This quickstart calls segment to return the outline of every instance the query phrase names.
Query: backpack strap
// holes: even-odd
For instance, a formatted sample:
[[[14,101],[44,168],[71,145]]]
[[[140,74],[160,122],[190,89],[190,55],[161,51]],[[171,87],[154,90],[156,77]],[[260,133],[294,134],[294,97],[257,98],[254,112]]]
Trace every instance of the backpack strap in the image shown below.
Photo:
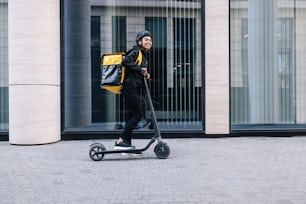
[[[136,59],[135,64],[140,65],[142,62],[142,53],[140,49],[138,52],[138,55]]]
[[[141,65],[142,61],[143,54],[142,53],[140,49],[138,49],[138,53],[137,57],[135,61],[135,64],[140,65]],[[124,54],[127,55],[133,50],[133,48],[129,50]]]

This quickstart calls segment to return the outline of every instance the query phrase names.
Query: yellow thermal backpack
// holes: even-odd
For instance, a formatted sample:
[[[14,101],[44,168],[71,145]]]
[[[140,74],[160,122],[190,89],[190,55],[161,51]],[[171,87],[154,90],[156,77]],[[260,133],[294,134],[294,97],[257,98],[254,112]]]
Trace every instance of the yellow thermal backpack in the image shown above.
[[[125,71],[126,67],[122,65],[122,61],[126,54],[125,52],[119,52],[115,53],[105,54],[101,57],[101,62],[100,60],[101,66],[101,82],[100,86],[101,88],[116,94],[121,94],[122,85],[124,81],[125,77]],[[140,50],[139,49],[138,55],[136,59],[135,64],[140,65],[142,61],[142,54]]]

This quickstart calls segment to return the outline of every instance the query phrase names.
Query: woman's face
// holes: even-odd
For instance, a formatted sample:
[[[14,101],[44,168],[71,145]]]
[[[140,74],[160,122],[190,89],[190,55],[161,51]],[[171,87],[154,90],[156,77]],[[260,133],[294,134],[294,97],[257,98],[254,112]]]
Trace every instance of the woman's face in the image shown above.
[[[142,38],[141,43],[142,47],[148,50],[151,49],[152,45],[152,38],[150,36],[146,36]]]

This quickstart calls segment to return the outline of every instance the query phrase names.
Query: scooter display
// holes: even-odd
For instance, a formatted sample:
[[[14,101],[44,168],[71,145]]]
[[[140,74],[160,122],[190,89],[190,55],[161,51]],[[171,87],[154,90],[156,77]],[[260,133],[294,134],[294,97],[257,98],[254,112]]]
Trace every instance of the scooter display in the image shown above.
[[[103,159],[106,154],[120,154],[124,153],[129,154],[140,154],[145,151],[149,149],[149,148],[153,143],[157,142],[157,143],[154,148],[154,152],[158,159],[167,159],[170,154],[170,149],[168,145],[163,141],[162,140],[161,134],[157,123],[157,118],[154,109],[147,81],[148,80],[144,78],[145,89],[147,101],[151,112],[152,118],[152,122],[154,129],[155,134],[153,136],[146,146],[142,148],[138,149],[118,150],[107,150],[103,144],[99,143],[94,143],[90,145],[89,153],[89,157],[94,161],[99,161]]]

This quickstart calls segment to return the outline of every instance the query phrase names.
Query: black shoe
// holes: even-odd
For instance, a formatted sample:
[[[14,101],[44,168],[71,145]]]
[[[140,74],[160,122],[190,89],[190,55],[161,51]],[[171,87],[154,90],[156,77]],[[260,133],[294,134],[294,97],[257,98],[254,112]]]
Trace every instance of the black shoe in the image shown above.
[[[125,143],[130,144],[128,145],[132,146],[132,140],[130,139],[126,139]]]
[[[131,150],[135,149],[135,146],[133,146],[125,142],[117,143],[117,142],[116,140],[114,147],[115,150]]]
[[[123,125],[118,123],[118,124],[115,125],[114,129],[117,130],[123,129]]]

